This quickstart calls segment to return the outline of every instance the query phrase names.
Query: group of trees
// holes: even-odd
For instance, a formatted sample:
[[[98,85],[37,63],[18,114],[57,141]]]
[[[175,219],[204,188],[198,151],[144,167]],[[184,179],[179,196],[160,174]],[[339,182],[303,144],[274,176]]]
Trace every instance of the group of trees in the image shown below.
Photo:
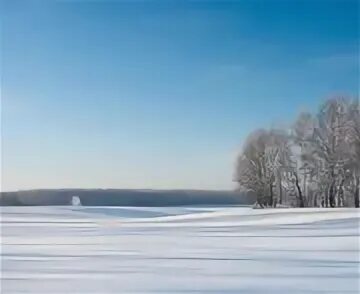
[[[283,129],[257,130],[250,134],[237,161],[235,179],[241,190],[253,193],[256,197],[259,207],[274,207],[278,205],[302,207],[331,207],[352,206],[359,207],[360,165],[360,110],[359,99],[337,97],[328,100],[321,106],[317,114],[301,113],[290,129]]]

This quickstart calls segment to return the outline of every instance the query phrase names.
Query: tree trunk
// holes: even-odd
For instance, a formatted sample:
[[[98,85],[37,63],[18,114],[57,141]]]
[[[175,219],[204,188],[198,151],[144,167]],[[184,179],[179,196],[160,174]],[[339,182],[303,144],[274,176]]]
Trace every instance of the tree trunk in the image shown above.
[[[270,194],[270,198],[269,203],[270,207],[272,207],[274,202],[273,199],[274,201],[273,196],[273,186],[271,182],[269,186],[270,192],[269,190]]]
[[[356,188],[355,195],[355,207],[358,208],[359,208],[359,201],[360,203],[359,198],[359,188]]]
[[[360,180],[358,176],[355,182],[356,187],[355,185],[354,201],[354,204],[356,208],[359,208],[360,197],[359,192],[360,194],[359,188]]]
[[[264,191],[265,193],[264,189],[265,191],[264,186],[261,190],[260,188],[261,191],[257,191],[256,195],[257,201],[257,202],[261,208],[264,208]]]
[[[307,177],[305,170],[304,171],[304,176],[303,191],[302,191],[304,196],[303,198],[304,204],[305,207],[305,201],[308,202],[309,197],[306,187],[307,189],[306,185]],[[306,203],[306,206],[308,206],[308,203]]]
[[[344,206],[344,188],[343,188],[345,180],[343,179],[342,178],[338,191],[338,199],[337,203],[339,207],[342,206]]]
[[[300,185],[299,184],[298,177],[296,173],[294,173],[295,178],[295,182],[298,193],[299,198],[300,202],[300,207],[305,207],[304,202],[303,196]]]
[[[278,172],[278,180],[279,196],[279,204],[282,204],[282,181],[281,172]]]
[[[325,202],[325,207],[329,207],[329,192],[326,188],[325,190],[325,200],[324,198]]]
[[[313,201],[313,205],[314,207],[318,207],[317,199],[318,193],[315,192],[314,194]]]
[[[334,180],[333,180],[330,186],[329,193],[329,201],[330,207],[334,208],[335,206],[335,191],[334,187],[335,185]]]

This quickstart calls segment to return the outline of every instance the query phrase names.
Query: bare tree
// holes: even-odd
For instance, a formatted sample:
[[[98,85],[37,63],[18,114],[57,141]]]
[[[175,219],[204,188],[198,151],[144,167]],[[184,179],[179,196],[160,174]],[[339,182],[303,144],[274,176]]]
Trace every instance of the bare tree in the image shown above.
[[[238,156],[235,179],[239,184],[241,188],[256,193],[257,203],[262,207],[271,204],[271,196],[274,179],[274,176],[270,164],[269,156],[273,156],[272,151],[268,148],[269,134],[266,130],[258,130],[249,135],[247,140],[239,157]]]
[[[360,112],[359,100],[353,100],[342,97],[336,97],[326,101],[320,108],[316,116],[306,113],[301,113],[290,130],[259,130],[250,134],[237,161],[236,180],[241,188],[256,194],[258,204],[262,207],[267,206],[274,206],[278,203],[283,203],[285,198],[287,204],[303,207],[308,206],[324,206],[329,207],[352,205],[359,208],[360,202]],[[352,201],[348,201],[348,195],[352,195]]]
[[[300,207],[309,206],[307,194],[308,190],[308,183],[314,180],[314,176],[318,168],[318,161],[314,154],[314,132],[315,120],[313,116],[309,113],[304,112],[299,115],[292,129],[292,137],[294,153],[292,168],[292,177],[291,179],[296,188],[299,204]]]
[[[348,108],[347,115],[346,134],[345,141],[348,152],[349,161],[348,161],[344,172],[345,176],[344,183],[346,179],[349,184],[348,190],[349,189],[353,195],[355,207],[359,207],[360,197],[360,103],[358,98],[350,103]]]

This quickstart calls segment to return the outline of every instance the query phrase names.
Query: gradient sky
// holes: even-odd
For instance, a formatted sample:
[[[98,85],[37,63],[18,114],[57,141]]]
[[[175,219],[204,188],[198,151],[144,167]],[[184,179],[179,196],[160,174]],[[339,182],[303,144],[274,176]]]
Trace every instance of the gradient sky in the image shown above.
[[[274,125],[288,125],[301,110],[314,110],[326,98],[334,94],[357,95],[359,74],[358,61],[359,6],[356,1],[268,1],[60,1],[2,0],[2,42],[1,46],[2,80],[2,190],[11,190],[35,188],[162,188],[231,189],[235,157],[248,133],[256,128]]]

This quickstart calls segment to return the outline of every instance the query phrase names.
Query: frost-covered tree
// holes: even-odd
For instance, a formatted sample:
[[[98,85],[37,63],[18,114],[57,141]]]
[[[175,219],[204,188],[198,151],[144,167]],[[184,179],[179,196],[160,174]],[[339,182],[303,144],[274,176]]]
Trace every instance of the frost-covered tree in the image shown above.
[[[329,207],[352,205],[359,208],[360,178],[360,111],[359,100],[353,100],[342,97],[336,97],[326,101],[315,116],[308,113],[301,113],[290,130],[260,130],[252,133],[246,142],[242,152],[237,159],[236,180],[241,188],[255,193],[260,206],[274,206],[279,203],[303,207],[308,206],[324,206]]]
[[[274,181],[274,176],[269,157],[275,156],[269,148],[268,144],[270,136],[268,132],[264,130],[257,130],[251,134],[247,139],[242,152],[238,157],[235,176],[235,181],[239,183],[241,189],[255,193],[257,199],[257,203],[262,207],[270,204],[272,189]]]
[[[289,134],[286,130],[280,129],[274,129],[269,131],[269,138],[267,144],[267,149],[271,151],[267,157],[268,164],[274,176],[275,184],[277,188],[276,192],[277,196],[274,200],[274,194],[276,193],[271,193],[271,201],[276,207],[276,203],[283,204],[283,198],[284,194],[283,191],[286,190],[284,183],[285,183],[289,174],[292,170],[293,161],[292,160],[292,152],[289,138]]]
[[[299,115],[292,129],[292,139],[294,154],[292,174],[293,179],[297,192],[300,207],[311,206],[308,195],[309,189],[309,184],[314,181],[314,175],[317,174],[319,166],[319,162],[314,155],[314,131],[315,121],[312,115],[304,112]]]
[[[344,168],[349,158],[346,151],[345,145],[345,141],[347,122],[348,100],[343,98],[335,98],[329,100],[322,105],[318,114],[314,135],[315,154],[322,162],[323,171],[327,179],[328,187],[326,192],[325,190],[325,205],[328,206],[335,207],[336,186],[338,186],[340,178],[342,178],[344,173]]]
[[[348,182],[348,190],[352,193],[355,207],[359,207],[360,197],[360,103],[358,99],[353,101],[349,105],[347,113],[346,126],[345,144],[349,160],[345,168],[344,175],[345,173],[345,178],[344,182]]]
[[[288,168],[288,163],[290,160],[290,150],[288,144],[288,136],[284,131],[276,130],[267,131],[265,130],[259,130],[252,133],[248,138],[241,153],[238,158],[235,179],[239,184],[242,189],[255,193],[257,198],[257,202],[261,207],[265,206],[276,206],[276,204],[282,202],[283,180],[283,174]]]

